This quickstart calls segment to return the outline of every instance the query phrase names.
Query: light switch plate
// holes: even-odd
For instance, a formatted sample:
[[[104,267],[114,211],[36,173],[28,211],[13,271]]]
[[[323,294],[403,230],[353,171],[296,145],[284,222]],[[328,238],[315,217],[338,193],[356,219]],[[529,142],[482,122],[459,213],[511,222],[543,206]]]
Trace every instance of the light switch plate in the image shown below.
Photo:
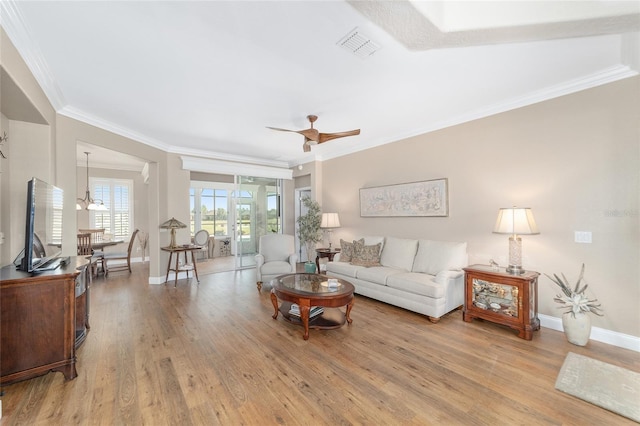
[[[592,243],[592,233],[589,231],[575,231],[575,242],[578,243]]]

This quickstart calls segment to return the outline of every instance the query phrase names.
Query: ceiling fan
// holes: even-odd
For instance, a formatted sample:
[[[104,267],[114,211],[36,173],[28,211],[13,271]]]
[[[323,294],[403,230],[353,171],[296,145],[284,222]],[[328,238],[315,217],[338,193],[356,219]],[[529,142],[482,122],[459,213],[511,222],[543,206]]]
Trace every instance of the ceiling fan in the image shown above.
[[[304,152],[309,152],[311,148],[311,145],[319,144],[338,138],[357,135],[360,135],[360,129],[342,132],[328,133],[321,133],[313,127],[313,123],[317,120],[318,117],[314,115],[308,115],[307,118],[312,126],[308,129],[302,130],[293,130],[271,127],[267,126],[267,128],[274,130],[299,133],[305,137],[303,148]]]

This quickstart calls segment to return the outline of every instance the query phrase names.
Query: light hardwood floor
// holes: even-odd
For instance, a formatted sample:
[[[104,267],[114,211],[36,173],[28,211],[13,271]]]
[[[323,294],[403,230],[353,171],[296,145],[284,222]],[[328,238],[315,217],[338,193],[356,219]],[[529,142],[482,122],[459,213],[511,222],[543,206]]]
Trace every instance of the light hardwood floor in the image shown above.
[[[518,338],[512,330],[480,321],[463,323],[460,310],[447,315],[437,324],[430,323],[425,317],[363,297],[357,297],[352,313],[353,324],[337,330],[324,331],[312,330],[308,341],[302,340],[302,328],[271,317],[273,310],[267,285],[258,294],[253,270],[202,275],[199,286],[192,280],[179,280],[177,289],[170,285],[148,285],[145,264],[134,264],[134,274],[119,273],[95,280],[91,292],[91,331],[78,352],[78,378],[67,382],[59,372],[4,387],[2,425],[208,425],[223,424],[227,425],[420,424],[530,425],[541,424],[609,425],[634,424],[622,417],[555,390],[554,383],[567,352],[575,352],[640,372],[640,357],[637,353],[593,341],[583,348],[567,343],[562,333],[543,328],[530,342]]]

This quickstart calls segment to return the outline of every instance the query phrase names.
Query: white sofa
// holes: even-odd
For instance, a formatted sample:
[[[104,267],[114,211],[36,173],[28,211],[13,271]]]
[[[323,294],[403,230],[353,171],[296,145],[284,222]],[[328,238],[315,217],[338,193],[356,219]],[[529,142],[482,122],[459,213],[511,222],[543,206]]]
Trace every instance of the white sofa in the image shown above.
[[[352,283],[356,293],[425,315],[434,323],[438,322],[441,316],[463,305],[464,301],[464,273],[461,269],[468,265],[467,244],[458,242],[447,242],[428,240],[406,239],[391,237],[364,237],[364,245],[373,245],[381,242],[380,266],[359,266],[340,261],[340,256],[336,255],[333,261],[327,264],[327,276],[340,278]]]

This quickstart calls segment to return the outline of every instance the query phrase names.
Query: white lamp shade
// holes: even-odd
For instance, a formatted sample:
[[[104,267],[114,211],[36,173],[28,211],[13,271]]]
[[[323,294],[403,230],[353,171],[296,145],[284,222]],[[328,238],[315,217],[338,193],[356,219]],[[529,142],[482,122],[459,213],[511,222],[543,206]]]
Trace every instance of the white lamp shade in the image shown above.
[[[498,215],[493,232],[501,234],[524,235],[540,234],[535,221],[532,212],[530,208],[514,208],[503,208],[499,209]]]
[[[322,216],[320,228],[337,228],[341,226],[340,224],[339,217],[338,213],[323,213]]]

